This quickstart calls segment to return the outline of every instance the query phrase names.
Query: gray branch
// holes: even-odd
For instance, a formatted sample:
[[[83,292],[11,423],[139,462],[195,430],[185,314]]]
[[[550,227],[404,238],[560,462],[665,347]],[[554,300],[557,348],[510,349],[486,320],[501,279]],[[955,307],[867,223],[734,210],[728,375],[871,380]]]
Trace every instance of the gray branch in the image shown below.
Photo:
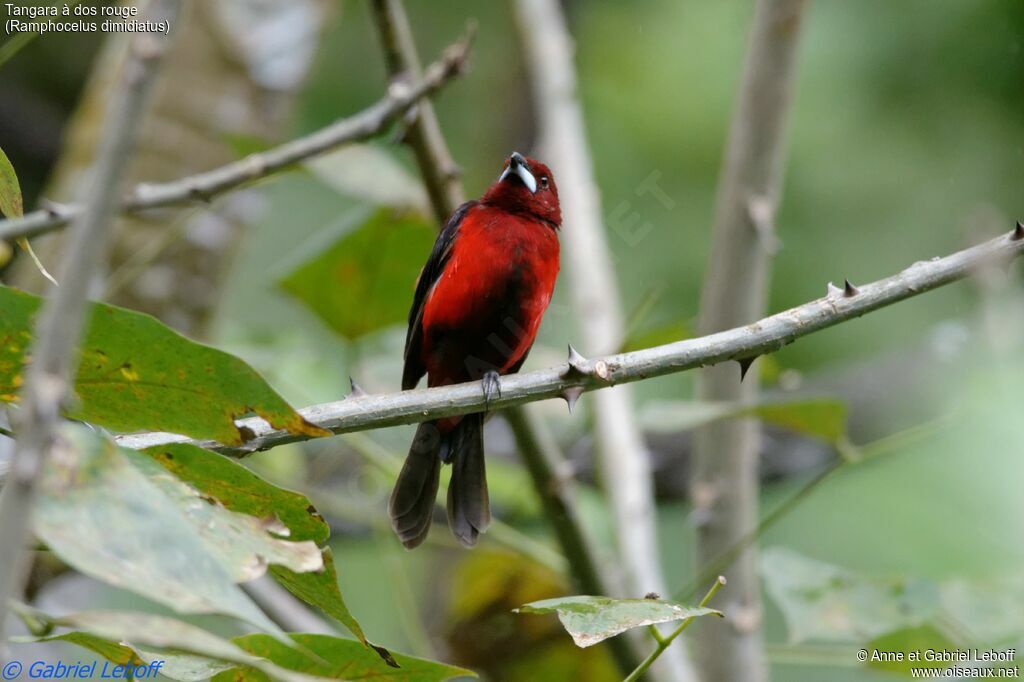
[[[415,154],[437,220],[442,227],[454,211],[465,199],[457,167],[449,151],[431,103],[424,98],[413,108],[409,110],[409,119],[404,138]],[[419,78],[421,69],[406,11],[401,0],[375,0],[372,4],[376,23],[381,37],[388,71],[392,78],[410,77]],[[470,39],[475,30],[471,26]]]
[[[117,195],[138,134],[139,126],[163,54],[169,41],[167,34],[156,32],[134,36],[118,87],[110,96],[107,124],[103,131],[83,207],[75,213],[70,245],[60,270],[60,287],[53,289],[40,312],[20,410],[17,414],[18,434],[14,457],[0,500],[0,586],[0,634],[4,631],[8,602],[22,591],[26,565],[24,547],[29,534],[30,516],[35,499],[38,478],[52,450],[56,447],[61,408],[70,395],[70,381],[75,372],[75,350],[80,339],[87,305],[87,294],[103,261],[109,229],[117,208]],[[181,6],[180,0],[163,0],[150,4],[148,20],[174,25]]]
[[[796,55],[804,0],[758,0],[718,189],[711,251],[702,296],[698,329],[703,335],[753,321],[765,315],[771,259],[776,246],[774,224],[783,175],[786,125],[796,78]],[[760,424],[754,419],[720,421],[698,429],[691,485],[696,532],[695,557],[698,571],[756,526],[758,513],[758,464]],[[756,547],[750,545],[731,564],[719,603],[730,619],[700,627],[695,645],[703,681],[720,682],[737,679],[758,682],[768,679],[762,637],[762,613]],[[696,396],[703,401],[755,401],[759,385],[755,371],[742,384],[728,367],[712,367],[700,372]]]
[[[465,39],[448,47],[440,59],[426,68],[422,78],[414,82],[395,81],[381,100],[356,114],[339,120],[308,135],[215,169],[164,183],[142,183],[132,189],[119,207],[120,211],[130,213],[199,201],[208,201],[220,194],[265,177],[345,144],[367,139],[382,132],[395,120],[416,105],[417,101],[436,92],[462,71],[469,55],[469,40]],[[82,214],[84,208],[79,205],[53,205],[18,218],[0,221],[0,240],[9,240],[19,237],[32,237],[59,229]]]
[[[491,408],[499,409],[562,396],[575,389],[590,391],[773,352],[800,338],[967,277],[983,267],[1006,263],[1024,252],[1024,228],[944,257],[916,263],[897,274],[847,292],[835,288],[826,296],[744,326],[704,336],[625,353],[501,377],[501,396],[491,399]],[[368,430],[482,411],[485,399],[479,381],[454,385],[381,394],[360,395],[299,410],[306,419],[336,434]],[[184,441],[233,457],[311,438],[275,429],[259,417],[241,419],[238,423],[250,429],[255,436],[243,446],[228,446],[210,441],[195,441],[180,435],[156,432],[117,436],[118,443],[126,447],[141,448]],[[740,380],[737,366],[734,379]]]

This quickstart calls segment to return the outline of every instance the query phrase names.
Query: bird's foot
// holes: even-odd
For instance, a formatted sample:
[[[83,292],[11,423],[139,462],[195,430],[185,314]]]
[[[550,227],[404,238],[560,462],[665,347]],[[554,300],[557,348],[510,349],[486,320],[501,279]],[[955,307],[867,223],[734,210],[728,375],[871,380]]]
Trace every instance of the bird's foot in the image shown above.
[[[485,399],[485,411],[489,411],[489,406],[491,401],[496,398],[500,398],[501,394],[500,385],[500,376],[496,370],[490,370],[483,375],[482,380],[482,386]]]

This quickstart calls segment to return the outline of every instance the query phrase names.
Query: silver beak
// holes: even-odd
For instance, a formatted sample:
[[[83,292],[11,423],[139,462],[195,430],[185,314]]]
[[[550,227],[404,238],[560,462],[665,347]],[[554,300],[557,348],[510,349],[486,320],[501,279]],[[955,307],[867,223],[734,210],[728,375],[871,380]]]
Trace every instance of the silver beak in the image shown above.
[[[509,164],[500,176],[499,181],[503,181],[511,174],[515,174],[532,193],[536,193],[537,185],[535,177],[530,171],[523,156],[517,152],[513,152],[509,159]]]

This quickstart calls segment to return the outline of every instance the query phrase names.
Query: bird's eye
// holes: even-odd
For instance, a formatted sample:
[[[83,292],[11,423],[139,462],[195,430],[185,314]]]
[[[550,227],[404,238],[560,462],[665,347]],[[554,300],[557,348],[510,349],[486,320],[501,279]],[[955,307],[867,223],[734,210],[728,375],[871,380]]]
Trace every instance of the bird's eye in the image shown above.
[[[540,183],[542,188],[547,188],[549,184],[549,180],[547,176],[541,176],[540,179]]]

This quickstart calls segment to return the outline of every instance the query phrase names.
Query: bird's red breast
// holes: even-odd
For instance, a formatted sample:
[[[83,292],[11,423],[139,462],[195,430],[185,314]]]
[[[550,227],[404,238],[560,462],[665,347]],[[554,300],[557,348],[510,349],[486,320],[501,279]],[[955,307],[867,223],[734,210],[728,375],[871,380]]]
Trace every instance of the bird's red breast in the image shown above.
[[[485,205],[477,205],[464,217],[448,263],[426,300],[422,320],[424,335],[422,359],[427,371],[429,386],[435,386],[478,379],[491,366],[500,374],[507,373],[521,361],[534,342],[543,315],[550,301],[559,269],[559,243],[554,229],[536,220]]]
[[[543,315],[551,299],[559,268],[558,230],[561,220],[557,189],[548,167],[515,153],[510,156],[500,176],[480,200],[466,203],[454,214],[438,238],[418,282],[409,320],[402,388],[412,388],[425,373],[430,387],[482,379],[486,372],[513,373],[522,365],[535,339]],[[458,422],[458,418],[438,422],[443,429]]]

